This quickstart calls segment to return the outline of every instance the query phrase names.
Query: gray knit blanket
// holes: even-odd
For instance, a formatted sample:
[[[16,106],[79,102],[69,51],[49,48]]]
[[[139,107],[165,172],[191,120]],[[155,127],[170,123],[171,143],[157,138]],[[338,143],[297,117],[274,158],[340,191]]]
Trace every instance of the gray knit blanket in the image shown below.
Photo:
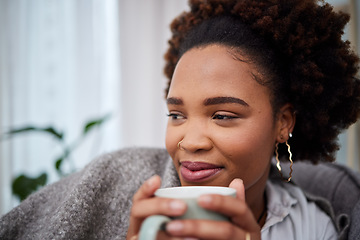
[[[103,155],[92,161],[81,171],[73,174],[53,184],[47,186],[30,196],[18,206],[0,218],[0,240],[11,239],[125,239],[129,222],[129,216],[132,203],[132,197],[144,181],[156,174],[162,178],[162,187],[181,186],[171,159],[165,149],[143,148],[130,148]],[[315,202],[326,212],[332,216],[331,206],[325,199],[308,195],[308,199]],[[346,220],[340,227],[342,239],[347,239],[347,230],[350,224],[347,212],[338,217]],[[359,236],[354,239],[360,239],[358,227],[352,224],[353,228],[349,236]],[[271,171],[270,175],[271,181],[281,180],[276,172]],[[344,175],[341,171],[341,179],[347,186],[349,181],[345,181]],[[353,211],[358,214],[360,201]],[[304,171],[310,171],[314,169],[307,167]],[[324,172],[314,168],[316,173]],[[355,223],[359,218],[355,216]],[[318,195],[316,190],[313,195]]]
[[[101,156],[93,161],[81,171],[71,175],[51,185],[47,186],[30,196],[17,207],[5,215],[0,220],[0,239],[114,239],[125,239],[127,231],[132,200],[133,195],[144,181],[155,174],[161,176],[163,183],[163,187],[179,186],[180,183],[170,158],[165,149],[137,149],[126,149]]]

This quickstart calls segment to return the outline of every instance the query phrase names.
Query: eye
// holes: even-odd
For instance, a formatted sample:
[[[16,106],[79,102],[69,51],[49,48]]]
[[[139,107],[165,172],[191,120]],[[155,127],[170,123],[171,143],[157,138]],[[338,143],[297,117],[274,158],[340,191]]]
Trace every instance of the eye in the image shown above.
[[[239,117],[233,114],[229,113],[215,113],[212,117],[212,119],[217,120],[230,120],[239,118]]]
[[[182,114],[176,113],[170,113],[166,115],[172,120],[179,120],[184,119],[184,116],[180,115]]]

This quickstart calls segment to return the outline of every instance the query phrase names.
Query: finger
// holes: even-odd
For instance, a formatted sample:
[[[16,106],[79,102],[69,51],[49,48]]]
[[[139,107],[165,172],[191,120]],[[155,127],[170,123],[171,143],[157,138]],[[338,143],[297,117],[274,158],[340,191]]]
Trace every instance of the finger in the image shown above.
[[[217,240],[224,239],[246,239],[248,232],[238,228],[234,225],[229,222],[221,221],[199,220],[176,220],[168,223],[166,227],[166,230],[170,235],[178,237],[189,237],[203,239],[210,239],[208,240],[217,239]],[[259,232],[250,234],[255,237],[252,240],[261,238],[254,236],[260,236]]]
[[[179,216],[184,214],[187,208],[187,206],[185,202],[181,200],[164,198],[151,198],[145,200],[137,201],[133,206],[131,216],[137,218],[145,218],[152,215],[157,215],[159,214],[169,216]]]
[[[154,175],[142,184],[138,191],[134,194],[133,198],[133,202],[143,199],[148,198],[154,195],[155,191],[161,186],[161,179],[158,175]]]
[[[202,207],[206,209],[214,211],[225,215],[231,218],[232,222],[238,226],[249,231],[257,231],[258,225],[250,209],[247,205],[246,202],[233,197],[220,195],[216,194],[209,195],[203,195],[198,198],[198,204]]]
[[[183,238],[177,237],[173,237],[168,234],[166,233],[168,232],[163,231],[159,231],[157,235],[157,238],[155,239],[160,240],[184,240]],[[188,240],[190,239],[185,239]]]
[[[245,201],[245,188],[243,182],[244,181],[238,178],[234,179],[230,184],[229,187],[232,188],[236,189],[237,195],[236,193],[236,197],[240,200]]]
[[[140,227],[143,220],[143,218],[138,218],[134,217],[132,212],[133,212],[134,207],[138,201],[152,197],[157,189],[160,188],[161,184],[161,180],[159,176],[155,175],[150,178],[142,184],[138,191],[134,194],[133,199],[133,204],[131,210],[130,220],[129,225],[127,236],[127,239],[129,239],[138,233]]]

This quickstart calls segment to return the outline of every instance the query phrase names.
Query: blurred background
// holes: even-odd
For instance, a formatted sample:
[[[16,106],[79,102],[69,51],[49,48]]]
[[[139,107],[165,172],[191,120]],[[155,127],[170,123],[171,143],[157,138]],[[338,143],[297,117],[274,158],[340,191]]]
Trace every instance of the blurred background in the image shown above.
[[[186,0],[0,0],[0,131],[1,135],[0,148],[0,215],[4,214],[20,202],[12,193],[12,180],[22,174],[33,178],[46,171],[48,184],[57,181],[62,175],[82,169],[87,163],[100,154],[126,147],[139,146],[165,148],[164,140],[167,117],[164,99],[164,90],[167,81],[163,74],[164,61],[163,56],[167,48],[167,40],[170,36],[169,24],[173,18],[188,8]],[[337,156],[337,161],[359,171],[360,125],[356,124],[340,136],[341,148]],[[346,29],[345,38],[351,41],[355,51],[359,52],[360,40],[360,2],[356,0],[328,0],[336,9],[350,13],[353,19]],[[12,129],[23,129],[21,133],[6,134]]]

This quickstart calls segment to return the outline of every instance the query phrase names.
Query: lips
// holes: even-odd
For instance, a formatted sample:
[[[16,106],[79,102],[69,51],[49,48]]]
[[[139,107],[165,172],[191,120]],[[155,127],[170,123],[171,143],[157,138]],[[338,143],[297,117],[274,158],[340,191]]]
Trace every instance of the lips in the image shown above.
[[[199,182],[204,181],[210,178],[220,172],[220,171],[224,168],[219,166],[207,163],[201,162],[197,162],[183,161],[185,162],[181,162],[181,164],[180,173],[185,181],[192,182]]]

